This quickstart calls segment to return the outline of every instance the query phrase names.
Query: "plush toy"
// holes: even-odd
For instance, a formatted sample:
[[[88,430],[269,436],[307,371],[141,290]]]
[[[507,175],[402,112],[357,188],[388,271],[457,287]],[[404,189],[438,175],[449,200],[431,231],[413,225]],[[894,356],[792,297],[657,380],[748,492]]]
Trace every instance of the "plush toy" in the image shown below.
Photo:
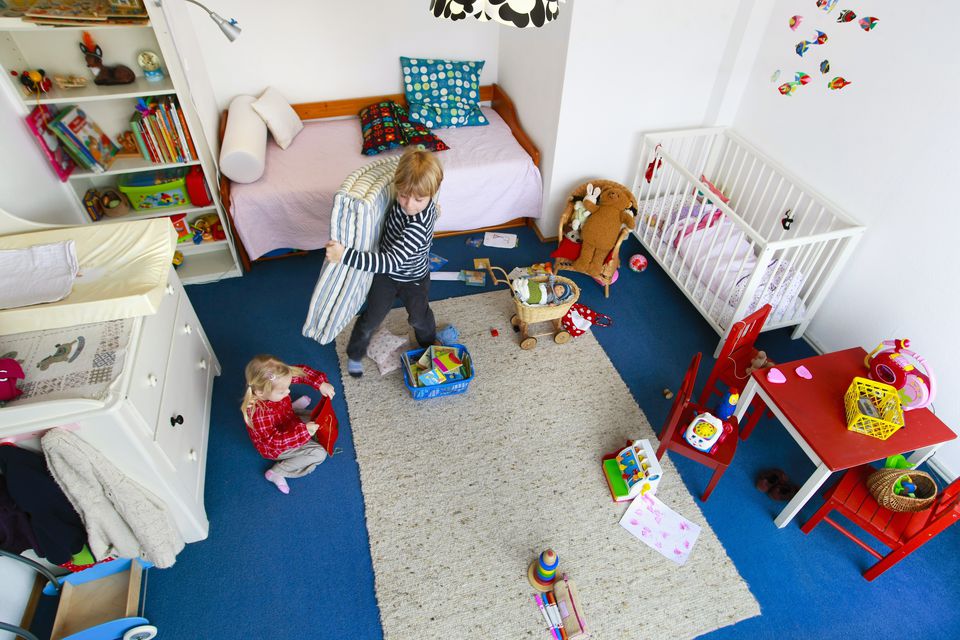
[[[17,388],[17,379],[25,379],[25,375],[19,362],[12,358],[2,358],[0,361],[0,405],[7,401],[15,399],[22,394],[21,390]]]
[[[745,372],[745,377],[749,377],[754,371],[763,369],[772,368],[776,363],[769,359],[763,350],[757,352]]]
[[[606,258],[616,243],[623,225],[633,226],[634,218],[632,213],[633,199],[630,191],[621,186],[608,186],[600,192],[596,205],[585,198],[582,205],[590,211],[590,215],[583,224],[581,229],[582,243],[581,253],[572,266],[575,270],[595,276],[600,276]]]

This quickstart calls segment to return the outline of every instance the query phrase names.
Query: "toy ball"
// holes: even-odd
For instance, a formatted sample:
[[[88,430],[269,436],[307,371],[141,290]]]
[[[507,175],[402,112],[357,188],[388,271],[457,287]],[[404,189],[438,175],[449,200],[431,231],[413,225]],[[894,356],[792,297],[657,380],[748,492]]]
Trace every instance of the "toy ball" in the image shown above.
[[[640,254],[635,254],[629,258],[629,267],[635,272],[643,272],[647,268],[648,264],[648,260],[644,255]]]

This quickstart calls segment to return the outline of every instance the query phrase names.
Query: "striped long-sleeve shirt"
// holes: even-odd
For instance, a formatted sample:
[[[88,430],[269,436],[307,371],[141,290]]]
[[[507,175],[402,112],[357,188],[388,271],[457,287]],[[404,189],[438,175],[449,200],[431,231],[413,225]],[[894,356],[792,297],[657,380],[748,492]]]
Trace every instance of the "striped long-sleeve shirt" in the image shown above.
[[[378,252],[358,251],[352,248],[345,248],[341,263],[363,271],[386,274],[396,281],[410,282],[422,279],[429,272],[429,252],[433,237],[434,227],[437,216],[435,203],[432,199],[425,209],[418,214],[411,216],[404,213],[399,203],[395,200],[386,214]]]

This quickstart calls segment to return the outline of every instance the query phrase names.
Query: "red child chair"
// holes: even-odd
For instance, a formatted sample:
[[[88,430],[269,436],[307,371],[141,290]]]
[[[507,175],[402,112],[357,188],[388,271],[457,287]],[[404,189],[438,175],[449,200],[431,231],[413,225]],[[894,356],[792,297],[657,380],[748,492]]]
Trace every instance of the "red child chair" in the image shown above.
[[[765,304],[758,310],[732,325],[700,396],[698,404],[706,406],[710,401],[711,394],[722,395],[717,388],[718,381],[730,388],[735,388],[741,392],[751,376],[745,373],[758,352],[755,343],[772,308],[770,304]],[[759,420],[766,410],[765,404],[757,395],[751,405],[751,414],[740,434],[741,439],[746,440]]]
[[[705,411],[703,407],[692,402],[692,394],[702,354],[696,353],[686,373],[680,389],[676,396],[665,424],[659,434],[660,444],[656,454],[658,460],[662,458],[664,452],[668,449],[715,470],[701,498],[705,502],[734,457],[738,439],[738,422],[732,415],[726,422],[732,426],[732,432],[718,443],[713,453],[703,452],[689,445],[683,437],[683,431],[696,415]]]
[[[825,493],[825,503],[800,529],[806,534],[824,520],[879,560],[862,573],[866,580],[871,581],[954,523],[960,518],[960,479],[954,481],[939,494],[931,507],[921,512],[909,513],[894,512],[880,506],[868,490],[866,480],[875,469],[867,464],[847,471],[838,483]],[[891,549],[885,556],[878,552],[828,516],[835,510]]]

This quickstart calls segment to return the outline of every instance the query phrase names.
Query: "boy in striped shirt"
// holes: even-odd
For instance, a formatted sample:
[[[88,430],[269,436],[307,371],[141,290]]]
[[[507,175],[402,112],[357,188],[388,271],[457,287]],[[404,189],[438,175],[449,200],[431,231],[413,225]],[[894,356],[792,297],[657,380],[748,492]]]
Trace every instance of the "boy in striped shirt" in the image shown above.
[[[409,324],[413,327],[417,341],[424,348],[436,342],[436,325],[433,313],[429,306],[429,254],[438,211],[435,198],[443,178],[443,169],[431,152],[416,148],[408,148],[399,161],[394,180],[396,198],[387,211],[378,251],[365,252],[345,247],[339,242],[331,241],[326,244],[326,258],[334,263],[341,262],[348,266],[375,274],[368,296],[365,309],[356,322],[347,347],[348,374],[359,378],[363,373],[362,359],[366,353],[372,336],[391,308],[396,298],[400,298],[407,311]]]

